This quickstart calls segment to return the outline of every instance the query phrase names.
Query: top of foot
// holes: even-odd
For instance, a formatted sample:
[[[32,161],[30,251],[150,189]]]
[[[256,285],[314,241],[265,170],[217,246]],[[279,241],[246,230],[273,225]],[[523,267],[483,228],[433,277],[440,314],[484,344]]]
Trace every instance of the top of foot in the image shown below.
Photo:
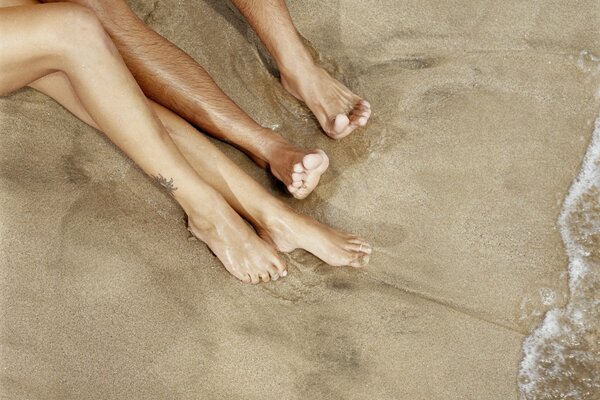
[[[214,224],[192,217],[188,215],[188,230],[197,238],[205,242],[226,268],[233,276],[245,283],[257,284],[261,281],[266,282],[286,276],[287,272],[285,264],[274,248],[256,235],[233,210],[224,212]]]
[[[282,84],[287,91],[295,97],[306,104],[316,117],[325,133],[333,139],[340,139],[348,135],[357,128],[366,125],[371,115],[371,104],[353,93],[341,83],[330,75],[327,71],[320,67],[313,65],[293,71],[281,74]]]
[[[265,241],[273,244],[280,252],[289,252],[298,248],[306,250],[330,265],[335,266],[349,266],[357,268],[365,267],[369,262],[372,249],[368,242],[356,235],[345,233],[334,229],[304,215],[299,214],[288,208],[274,209],[262,226],[255,226],[258,233]]]

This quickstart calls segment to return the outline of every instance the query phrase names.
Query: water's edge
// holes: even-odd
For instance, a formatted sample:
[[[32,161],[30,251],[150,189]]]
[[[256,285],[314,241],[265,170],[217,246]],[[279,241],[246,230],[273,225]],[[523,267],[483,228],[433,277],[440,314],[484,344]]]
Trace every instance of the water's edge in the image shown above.
[[[600,399],[600,115],[596,120],[591,142],[586,152],[580,173],[573,183],[565,200],[558,223],[569,261],[568,269],[569,277],[569,300],[565,307],[551,309],[546,315],[543,321],[523,343],[523,358],[521,362],[518,380],[521,399],[575,399],[579,400]]]

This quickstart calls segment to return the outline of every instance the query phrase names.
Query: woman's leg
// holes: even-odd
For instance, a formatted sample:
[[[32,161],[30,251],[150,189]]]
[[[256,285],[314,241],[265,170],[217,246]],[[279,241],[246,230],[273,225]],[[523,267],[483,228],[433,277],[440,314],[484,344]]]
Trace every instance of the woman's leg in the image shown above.
[[[337,231],[295,212],[270,194],[214,146],[207,138],[200,134],[188,123],[167,109],[151,101],[154,109],[183,155],[200,176],[221,194],[226,200],[239,214],[252,223],[264,239],[275,244],[280,251],[286,252],[298,248],[305,249],[332,265],[338,266],[347,265],[358,267],[367,265],[371,249],[370,245],[360,238]],[[29,85],[52,97],[85,122],[91,120],[84,107],[78,100],[67,79],[51,74]]]
[[[232,144],[246,153],[260,166],[271,171],[275,177],[284,183],[292,195],[299,199],[305,198],[317,185],[321,175],[326,171],[329,161],[325,153],[318,149],[308,150],[299,148],[289,143],[278,134],[257,124],[228,97],[222,91],[204,69],[193,59],[176,46],[145,25],[130,8],[125,0],[70,0],[73,2],[87,7],[94,11],[113,40],[142,89],[151,98],[180,115],[215,137]],[[300,170],[307,179],[303,181],[294,180],[294,170]],[[59,1],[61,0],[44,0],[43,2]]]
[[[229,206],[220,194],[198,176],[178,150],[128,70],[110,39],[93,13],[82,7],[69,4],[53,4],[2,8],[0,14],[0,93],[7,93],[50,74],[62,73],[94,123],[147,173],[155,178],[179,203],[188,215],[192,231],[208,244],[230,272],[239,279],[256,283],[260,278],[267,280],[284,270],[282,262],[273,248],[258,237]]]
[[[280,251],[287,252],[300,248],[308,251],[332,266],[343,266],[362,267],[368,265],[371,247],[366,241],[353,234],[348,234],[335,230],[293,210],[269,193],[221,152],[206,138],[198,134],[194,128],[175,114],[161,106],[155,105],[156,111],[184,156],[201,177],[216,189],[237,212],[253,224],[255,228],[264,239],[274,243]]]

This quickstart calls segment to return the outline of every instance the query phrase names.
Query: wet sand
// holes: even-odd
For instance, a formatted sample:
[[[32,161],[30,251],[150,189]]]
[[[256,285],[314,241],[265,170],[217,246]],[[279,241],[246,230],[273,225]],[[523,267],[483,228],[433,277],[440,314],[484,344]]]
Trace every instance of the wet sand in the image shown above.
[[[600,3],[586,0],[574,6],[542,2],[409,1],[287,1],[299,29],[329,69],[372,103],[375,113],[368,128],[336,143],[323,136],[311,114],[280,87],[270,60],[244,22],[227,2],[218,0],[178,2],[167,0],[159,2],[137,1],[132,4],[143,19],[202,63],[229,95],[262,124],[276,128],[293,142],[326,150],[333,164],[316,192],[304,201],[286,200],[296,208],[334,226],[357,232],[370,239],[376,248],[367,270],[330,268],[300,250],[289,255],[290,274],[285,280],[253,287],[237,283],[202,244],[188,239],[180,209],[100,134],[75,119],[54,102],[28,89],[0,99],[0,336],[0,391],[3,399],[157,398],[304,399],[518,399],[522,343],[548,310],[568,303],[567,259],[557,222],[565,196],[580,168],[600,106],[596,96],[600,76],[582,67],[582,50],[600,55]],[[272,179],[235,150],[218,145],[277,195],[288,198]]]

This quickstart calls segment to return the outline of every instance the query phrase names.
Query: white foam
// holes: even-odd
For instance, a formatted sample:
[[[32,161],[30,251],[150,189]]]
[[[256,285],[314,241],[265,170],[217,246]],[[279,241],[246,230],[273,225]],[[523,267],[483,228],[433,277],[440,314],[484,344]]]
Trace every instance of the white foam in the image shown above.
[[[594,284],[586,280],[598,278],[592,273],[593,266],[589,258],[590,254],[581,243],[582,238],[574,237],[569,225],[569,220],[577,211],[585,195],[595,188],[600,188],[600,115],[596,120],[592,139],[583,161],[580,173],[573,183],[564,202],[559,221],[561,233],[569,260],[569,302],[565,308],[555,308],[547,312],[543,321],[524,342],[523,347],[524,356],[521,363],[519,384],[522,399],[557,398],[568,398],[579,399],[589,392],[587,388],[579,389],[576,385],[564,393],[557,393],[555,388],[546,387],[547,383],[568,376],[573,378],[569,371],[562,371],[561,367],[565,364],[565,355],[568,350],[565,343],[576,342],[584,333],[589,324],[598,322],[590,319],[594,317],[594,307],[600,304],[600,292],[596,294],[599,298],[585,299],[585,285]],[[585,236],[600,234],[600,216],[588,214],[585,219]],[[600,59],[588,53],[582,53],[577,65],[583,70],[590,71],[591,67],[584,61],[589,60],[597,63]],[[582,351],[580,356],[584,362],[593,356]],[[600,72],[600,64],[595,69]],[[600,387],[593,386],[600,392]]]

